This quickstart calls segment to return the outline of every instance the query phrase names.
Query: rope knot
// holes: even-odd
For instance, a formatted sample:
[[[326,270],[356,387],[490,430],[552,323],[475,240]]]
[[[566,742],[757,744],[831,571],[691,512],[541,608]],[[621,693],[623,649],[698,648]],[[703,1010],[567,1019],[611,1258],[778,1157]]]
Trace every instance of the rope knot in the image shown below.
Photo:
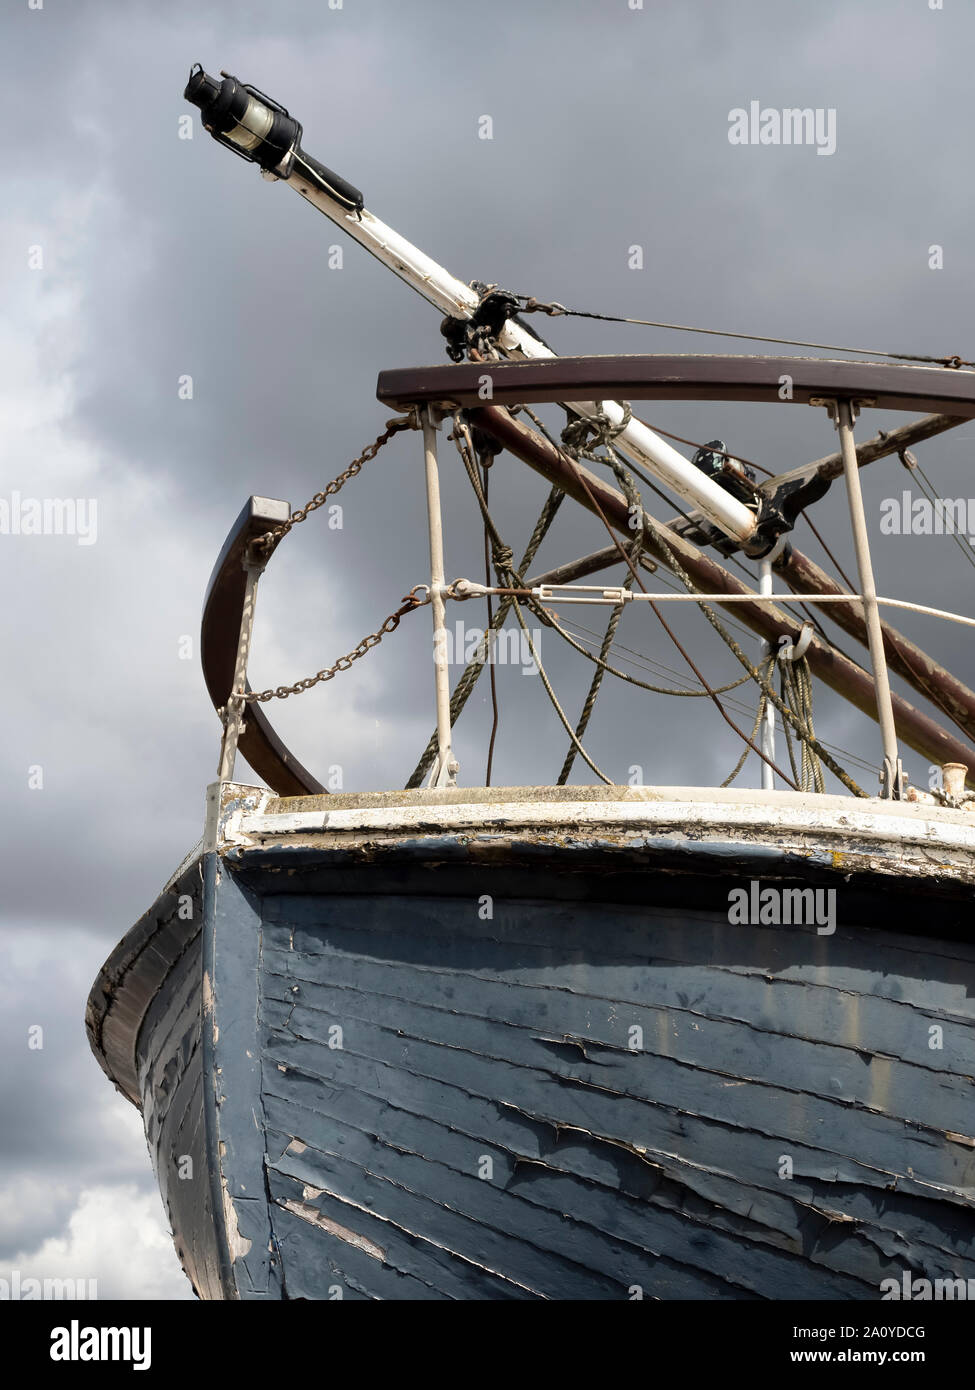
[[[492,557],[496,570],[500,572],[506,572],[510,570],[513,562],[513,551],[510,546],[502,542],[499,542],[492,545]]]
[[[624,404],[622,419],[615,425],[601,407],[590,417],[578,417],[568,422],[561,434],[562,441],[569,453],[581,453],[590,454],[598,447],[608,448],[618,436],[626,430],[632,418],[632,410],[629,404]]]

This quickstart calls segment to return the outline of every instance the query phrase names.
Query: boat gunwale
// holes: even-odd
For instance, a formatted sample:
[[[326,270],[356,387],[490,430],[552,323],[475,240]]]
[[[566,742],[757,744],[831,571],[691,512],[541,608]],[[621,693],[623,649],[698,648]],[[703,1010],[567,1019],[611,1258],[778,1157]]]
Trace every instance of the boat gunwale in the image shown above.
[[[817,840],[868,841],[906,855],[916,848],[918,869],[929,865],[931,848],[969,857],[975,870],[975,819],[969,810],[930,804],[824,795],[813,798],[794,792],[692,787],[582,787],[458,788],[283,798],[270,796],[226,816],[221,827],[220,846],[237,847],[272,837],[346,840],[403,833],[450,834],[465,830],[563,834],[574,827],[587,833],[603,827],[627,834],[674,828],[698,837],[712,832],[742,837],[746,846],[758,838],[797,835]]]

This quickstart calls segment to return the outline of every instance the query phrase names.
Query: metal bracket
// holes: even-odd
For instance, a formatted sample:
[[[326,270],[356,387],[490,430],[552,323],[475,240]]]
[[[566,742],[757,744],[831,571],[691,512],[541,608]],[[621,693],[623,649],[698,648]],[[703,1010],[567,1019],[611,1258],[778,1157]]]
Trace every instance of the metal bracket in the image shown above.
[[[411,406],[404,412],[417,422],[415,427],[421,429],[425,419],[429,419],[434,428],[438,430],[443,421],[448,418],[452,418],[457,408],[449,399],[429,404],[425,407]]]
[[[885,758],[880,776],[881,790],[881,796],[886,799],[899,800],[905,800],[905,776],[901,758],[896,758],[896,765],[893,764],[890,758]]]
[[[456,775],[459,770],[459,763],[449,751],[446,759],[441,760],[439,754],[435,759],[425,785],[427,789],[435,789],[456,786]]]
[[[811,396],[808,402],[810,406],[825,408],[835,427],[839,428],[839,399],[835,397]],[[852,418],[855,420],[859,414],[861,408],[867,408],[876,406],[876,397],[861,397],[848,399]]]

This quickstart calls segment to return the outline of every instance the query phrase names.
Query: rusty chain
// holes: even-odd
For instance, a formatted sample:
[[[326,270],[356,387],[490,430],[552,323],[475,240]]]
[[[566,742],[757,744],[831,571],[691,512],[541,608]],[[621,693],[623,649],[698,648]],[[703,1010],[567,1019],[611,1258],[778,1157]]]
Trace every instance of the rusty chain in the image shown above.
[[[272,699],[284,699],[293,694],[299,694],[322,682],[330,680],[340,672],[350,669],[353,663],[379,644],[384,636],[397,628],[403,616],[428,602],[428,597],[420,598],[415,590],[428,587],[418,584],[404,599],[401,607],[387,617],[377,630],[363,638],[351,652],[339,658],[333,666],[319,671],[314,676],[302,679],[289,686],[280,686],[259,692],[247,692],[241,697],[244,702],[266,702]]]
[[[324,504],[328,498],[340,491],[344,484],[359,473],[363,465],[375,457],[385,444],[399,432],[420,427],[417,411],[412,411],[407,415],[389,420],[385,430],[353,460],[346,469],[291,515],[288,521],[269,531],[255,544],[255,549],[266,556],[291,529]],[[339,658],[335,664],[289,686],[280,686],[257,692],[251,691],[233,697],[245,703],[265,702],[298,694],[332,678],[340,672],[350,669],[353,663],[379,644],[384,636],[397,628],[403,616],[429,600],[418,596],[417,589],[427,587],[419,584],[404,599],[400,608],[388,616],[377,630],[363,638],[351,652]]]
[[[312,497],[305,505],[291,514],[289,520],[267,532],[255,544],[255,550],[264,555],[268,554],[293,527],[306,519],[308,515],[322,506],[328,498],[339,492],[345,483],[357,475],[365,463],[372,460],[389,440],[404,429],[416,429],[420,427],[416,412],[412,410],[408,415],[394,418],[387,422],[386,429],[351,462],[345,470]]]

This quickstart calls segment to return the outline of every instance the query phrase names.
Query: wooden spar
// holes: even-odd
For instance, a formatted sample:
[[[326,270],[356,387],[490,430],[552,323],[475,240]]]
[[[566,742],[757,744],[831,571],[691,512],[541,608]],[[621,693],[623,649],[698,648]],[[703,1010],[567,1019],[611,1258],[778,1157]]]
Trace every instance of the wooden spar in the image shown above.
[[[975,742],[975,693],[888,622],[881,622],[887,666],[934,703],[971,739]],[[795,593],[841,594],[846,591],[813,561],[798,551],[791,550],[772,565],[776,572]],[[850,635],[862,643],[867,642],[862,604],[824,604],[822,611]]]
[[[954,675],[886,621],[881,622],[888,665],[920,694],[929,699],[951,719],[967,736],[975,741],[975,693]],[[801,552],[790,548],[772,566],[794,593],[839,594],[845,592],[825,571]],[[528,587],[567,584],[622,563],[618,547],[609,546],[525,580]],[[822,606],[822,611],[859,642],[866,645],[866,632],[861,608],[854,604],[831,604]]]
[[[894,454],[967,422],[967,416],[939,414],[928,414],[891,431],[881,431],[855,448],[860,469],[869,463]],[[841,452],[831,454],[770,478],[761,484],[761,490],[768,496],[774,496],[783,485],[799,482],[807,482],[817,477],[828,483],[842,476],[843,466]],[[666,524],[680,533],[694,536],[703,519],[700,511],[692,510],[684,514],[670,518]]]
[[[881,622],[888,665],[920,694],[933,702],[970,738],[975,740],[975,692],[885,620]],[[857,460],[860,468],[965,422],[964,416],[927,415],[889,432],[880,432],[857,447]],[[773,564],[777,574],[794,592],[838,594],[844,592],[822,568],[800,551],[790,546]],[[532,585],[569,583],[620,563],[619,549],[611,545],[532,580]],[[764,491],[772,491],[783,482],[819,476],[830,481],[843,474],[841,454],[834,453],[782,474],[764,485]],[[867,643],[862,607],[855,604],[823,605],[823,612],[860,643]],[[665,524],[681,535],[689,533],[684,517],[675,517]]]
[[[616,545],[611,545],[599,551],[582,556],[575,560],[554,568],[539,575],[526,578],[526,587],[539,587],[543,585],[564,585],[622,562],[619,549]],[[645,554],[640,556],[640,566],[650,572],[656,572],[657,564]]]
[[[472,421],[489,432],[507,450],[554,483],[589,511],[594,511],[590,490],[611,525],[632,542],[627,502],[619,492],[498,406],[484,406],[470,411]],[[960,740],[895,693],[893,703],[898,732],[905,743],[932,763],[959,762],[972,769],[975,764],[975,749]],[[812,670],[824,683],[874,720],[877,715],[873,678],[862,668],[814,635],[806,654]],[[746,594],[753,592],[724,568],[674,532],[668,532],[667,543],[700,590],[713,593]],[[783,632],[797,642],[801,624],[773,603],[756,596],[754,602],[735,603],[735,616],[760,636],[776,645]],[[654,558],[667,565],[667,555],[650,537],[646,546]],[[975,776],[969,774],[968,785],[975,787]]]
[[[858,467],[888,456],[968,422],[968,417],[955,415],[936,414],[927,415],[891,431],[881,431],[856,447]],[[764,492],[772,493],[784,483],[816,476],[831,481],[842,476],[843,468],[841,452],[836,452],[768,480],[761,485]]]
[[[935,704],[970,738],[975,739],[975,693],[886,621],[881,623],[888,666]],[[952,415],[928,415],[889,432],[880,432],[856,448],[859,467],[893,454],[963,423],[966,418]],[[842,589],[822,568],[798,550],[792,549],[774,563],[775,570],[795,593],[842,593]],[[784,482],[817,476],[830,481],[842,475],[842,454],[836,452],[775,478],[762,486],[768,492]],[[866,643],[866,631],[862,609],[859,605],[824,605],[824,612],[845,631],[861,643]]]

